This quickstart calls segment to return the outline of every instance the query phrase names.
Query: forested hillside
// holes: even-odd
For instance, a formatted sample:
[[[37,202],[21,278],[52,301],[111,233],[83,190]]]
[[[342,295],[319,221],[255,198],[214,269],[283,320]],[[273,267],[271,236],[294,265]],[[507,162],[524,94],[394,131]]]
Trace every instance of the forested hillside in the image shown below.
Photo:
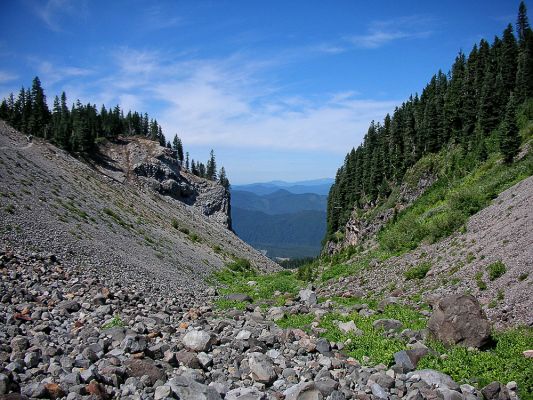
[[[161,127],[156,119],[150,118],[147,113],[140,113],[136,111],[128,111],[126,115],[119,105],[109,109],[102,105],[99,112],[97,106],[89,103],[85,105],[78,100],[69,108],[66,93],[62,92],[61,96],[55,96],[51,112],[48,106],[46,97],[39,78],[34,77],[31,89],[22,87],[17,97],[12,93],[0,103],[0,117],[16,129],[25,134],[43,138],[72,153],[78,153],[88,156],[92,156],[98,151],[97,144],[107,139],[114,139],[120,136],[142,136],[158,142],[163,146],[174,149],[176,157],[183,167],[190,171],[195,175],[212,180],[218,180],[224,187],[229,188],[229,182],[223,166],[218,172],[213,149],[206,164],[193,159],[189,160],[189,152],[184,152],[182,140],[176,134],[171,142],[167,141]]]
[[[524,138],[520,136],[519,126],[525,127],[525,135],[530,137],[533,108],[533,34],[529,24],[525,4],[521,2],[515,31],[510,23],[500,37],[495,37],[491,43],[484,39],[474,46],[467,56],[460,50],[448,74],[439,71],[433,76],[420,95],[414,94],[390,115],[386,115],[383,122],[372,122],[362,144],[347,153],[343,166],[337,171],[335,182],[329,193],[327,216],[327,240],[338,238],[355,209],[367,209],[385,201],[394,189],[399,187],[407,170],[425,156],[447,150],[455,157],[450,167],[455,173],[464,174],[487,159],[491,153],[500,152],[505,163],[511,164],[518,153],[521,142]]]

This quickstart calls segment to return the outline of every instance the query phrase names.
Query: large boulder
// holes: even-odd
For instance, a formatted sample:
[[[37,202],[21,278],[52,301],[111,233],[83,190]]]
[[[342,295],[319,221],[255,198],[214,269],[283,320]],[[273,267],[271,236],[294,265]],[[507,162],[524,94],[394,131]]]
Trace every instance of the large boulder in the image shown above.
[[[460,294],[443,298],[437,303],[429,320],[428,325],[429,331],[433,336],[447,345],[452,345],[457,344],[470,347],[475,347],[479,348],[488,343],[490,339],[490,324],[478,301],[474,296],[467,294]]]

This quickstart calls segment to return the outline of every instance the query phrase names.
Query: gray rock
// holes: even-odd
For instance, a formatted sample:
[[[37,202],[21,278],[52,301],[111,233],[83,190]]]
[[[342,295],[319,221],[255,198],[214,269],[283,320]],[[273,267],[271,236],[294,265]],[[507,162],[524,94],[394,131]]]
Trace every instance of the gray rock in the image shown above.
[[[30,352],[25,354],[24,361],[25,363],[28,368],[33,368],[39,365],[40,357],[38,353],[36,352]]]
[[[142,352],[147,349],[147,345],[145,337],[141,335],[127,335],[122,341],[120,346],[125,352],[134,353]]]
[[[172,392],[181,399],[194,400],[220,400],[222,399],[219,393],[212,387],[199,383],[188,377],[184,376],[179,376],[169,380],[167,383],[171,388]]]
[[[325,339],[324,338],[320,338],[316,343],[316,350],[321,354],[326,355],[330,353],[331,349],[330,343]]]
[[[231,390],[227,392],[224,398],[226,400],[262,400],[266,398],[264,394],[259,389],[252,387],[246,387],[244,388],[238,388]]]
[[[0,395],[2,395],[7,394],[9,390],[9,386],[10,382],[8,376],[4,374],[0,374]]]
[[[377,383],[375,383],[371,385],[371,389],[372,393],[376,398],[380,399],[385,400],[389,398],[389,395],[387,391]]]
[[[420,380],[424,381],[428,385],[434,387],[447,387],[452,390],[459,390],[459,386],[450,376],[435,370],[427,369],[422,370],[418,370],[414,373],[410,373],[406,376],[409,378],[416,374]]]
[[[344,333],[353,333],[357,335],[361,335],[363,333],[362,330],[358,329],[355,324],[356,323],[352,320],[351,320],[347,322],[339,322],[338,324],[338,328]]]
[[[229,294],[225,296],[225,299],[230,301],[245,302],[251,303],[254,301],[253,300],[249,295],[237,293],[232,293],[234,294]]]
[[[399,320],[391,319],[379,319],[375,321],[372,324],[374,328],[380,329],[384,329],[385,331],[394,330],[399,330],[402,328],[403,324]]]
[[[202,330],[191,330],[184,336],[182,340],[185,347],[191,350],[199,352],[204,352],[208,351],[211,347],[212,343],[212,339],[211,335],[207,332]]]
[[[491,329],[490,324],[485,314],[476,298],[469,294],[459,294],[440,299],[433,311],[428,323],[428,329],[433,336],[447,345],[452,345],[456,344],[468,347],[474,347],[479,348],[486,344],[490,339]]]
[[[173,393],[171,387],[166,385],[161,385],[156,388],[154,395],[154,400],[161,400],[169,398],[173,398]]]
[[[282,307],[271,307],[268,312],[268,319],[275,321],[277,321],[281,319],[285,316],[285,312],[284,312]]]
[[[323,377],[316,380],[315,381],[315,385],[316,387],[321,393],[324,397],[330,396],[339,386],[339,383],[329,377]]]
[[[486,400],[510,400],[510,396],[509,391],[505,385],[503,385],[499,382],[495,381],[481,389],[481,392]]]
[[[417,365],[421,358],[428,354],[429,349],[425,348],[417,348],[415,349],[403,350],[394,354],[395,364],[402,368],[402,372],[408,372],[416,369]]]
[[[252,333],[250,331],[246,330],[242,330],[236,335],[235,339],[238,340],[248,340],[251,336]]]
[[[302,382],[291,387],[284,391],[285,400],[320,400],[325,399],[320,391],[316,386],[314,382]]]
[[[317,297],[315,292],[309,289],[303,289],[299,291],[299,296],[301,301],[308,305],[312,306],[317,304]]]
[[[70,313],[79,311],[81,307],[81,305],[77,302],[73,300],[65,300],[58,305],[60,309],[61,308]]]
[[[395,379],[388,375],[383,372],[379,372],[379,373],[372,374],[369,379],[373,381],[383,388],[388,389],[394,387],[395,381]]]
[[[254,381],[266,384],[270,384],[276,380],[277,376],[273,368],[272,361],[262,353],[255,352],[250,354],[251,355],[248,361],[251,373],[252,378]]]
[[[435,390],[437,394],[439,398],[439,399],[446,400],[464,400],[465,398],[462,394],[457,391],[446,388],[439,388]]]
[[[10,345],[13,353],[23,353],[29,346],[29,342],[27,337],[19,336],[15,337],[11,341]]]

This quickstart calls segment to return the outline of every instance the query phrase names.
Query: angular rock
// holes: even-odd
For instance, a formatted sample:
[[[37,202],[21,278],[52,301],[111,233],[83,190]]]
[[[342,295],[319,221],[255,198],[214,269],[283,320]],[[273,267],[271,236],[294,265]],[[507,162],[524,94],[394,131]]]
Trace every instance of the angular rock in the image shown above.
[[[200,369],[203,367],[202,366],[196,354],[196,353],[185,350],[179,350],[175,355],[176,360],[180,363],[187,367],[195,369]]]
[[[150,386],[154,385],[157,380],[163,380],[167,377],[163,370],[156,366],[152,360],[146,359],[130,359],[125,362],[126,370],[126,375],[129,377],[135,377],[139,378],[146,375],[149,377],[149,382]]]
[[[277,376],[273,368],[272,361],[262,353],[254,352],[251,356],[248,361],[251,373],[252,378],[254,381],[266,384],[270,384],[276,380]]]
[[[303,289],[299,291],[299,296],[301,301],[307,305],[313,306],[312,305],[317,305],[317,297],[315,292],[309,289]]]
[[[265,395],[258,389],[253,387],[246,387],[244,388],[238,388],[231,390],[227,392],[224,398],[226,400],[261,400],[265,399]]]
[[[393,319],[379,319],[375,321],[372,323],[373,327],[378,329],[382,329],[386,331],[393,330],[399,330],[401,329],[403,325],[401,321]]]
[[[225,296],[225,299],[231,301],[241,302],[245,302],[252,303],[253,301],[253,299],[248,295],[247,294],[233,293],[234,294],[229,294]]]
[[[485,314],[476,298],[469,294],[460,294],[446,297],[440,300],[433,311],[428,323],[428,329],[433,336],[447,345],[452,345],[456,344],[468,347],[474,347],[478,348],[488,343],[490,339],[490,324]]]
[[[389,398],[389,395],[387,391],[377,383],[375,383],[371,385],[371,390],[373,395],[378,399],[385,400]]]
[[[285,400],[320,400],[324,399],[322,394],[314,382],[302,382],[291,387],[284,391]]]
[[[191,350],[199,352],[204,352],[208,351],[211,347],[212,343],[212,336],[208,332],[201,330],[190,330],[183,338],[183,343],[185,347]]]
[[[171,387],[166,385],[162,385],[157,387],[154,394],[154,400],[162,400],[167,398],[171,398],[173,397],[173,393]]]
[[[416,375],[429,386],[435,387],[439,386],[440,387],[445,386],[452,390],[459,390],[459,386],[450,376],[438,371],[433,370],[429,369],[415,371]],[[410,373],[407,375],[409,379],[415,373]]]
[[[171,388],[172,392],[180,399],[195,400],[220,400],[222,399],[219,393],[212,387],[200,383],[186,376],[179,376],[169,380],[167,383]]]
[[[417,348],[413,349],[403,350],[394,354],[394,358],[396,365],[400,366],[403,373],[408,372],[416,369],[417,365],[421,358],[428,354],[429,349],[425,348]]]
[[[510,396],[509,391],[505,385],[503,385],[499,382],[495,381],[481,389],[481,392],[486,400],[510,400]]]
[[[344,333],[354,333],[360,336],[363,332],[355,326],[355,321],[351,320],[347,322],[339,322],[338,324],[338,328]]]

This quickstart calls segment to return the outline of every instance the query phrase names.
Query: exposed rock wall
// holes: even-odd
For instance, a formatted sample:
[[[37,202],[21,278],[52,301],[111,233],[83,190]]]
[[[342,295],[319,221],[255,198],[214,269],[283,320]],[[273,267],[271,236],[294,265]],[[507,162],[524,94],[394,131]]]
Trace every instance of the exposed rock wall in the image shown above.
[[[398,198],[394,206],[380,211],[370,218],[369,215],[377,206],[368,205],[365,212],[361,215],[361,209],[354,209],[350,218],[346,224],[343,239],[337,243],[332,241],[328,242],[325,247],[326,254],[333,254],[347,247],[361,244],[362,242],[376,234],[385,224],[393,218],[395,214],[412,204],[416,200],[435,182],[437,178],[435,174],[428,172],[420,176],[416,185],[406,183],[402,183],[398,193],[390,195]]]
[[[197,177],[181,167],[172,150],[159,146],[156,142],[142,138],[131,138],[127,137],[101,145],[102,159],[97,166],[100,171],[123,182],[140,185],[163,195],[171,197],[193,207],[201,213],[217,223],[231,230],[230,203],[229,192],[216,182]]]

